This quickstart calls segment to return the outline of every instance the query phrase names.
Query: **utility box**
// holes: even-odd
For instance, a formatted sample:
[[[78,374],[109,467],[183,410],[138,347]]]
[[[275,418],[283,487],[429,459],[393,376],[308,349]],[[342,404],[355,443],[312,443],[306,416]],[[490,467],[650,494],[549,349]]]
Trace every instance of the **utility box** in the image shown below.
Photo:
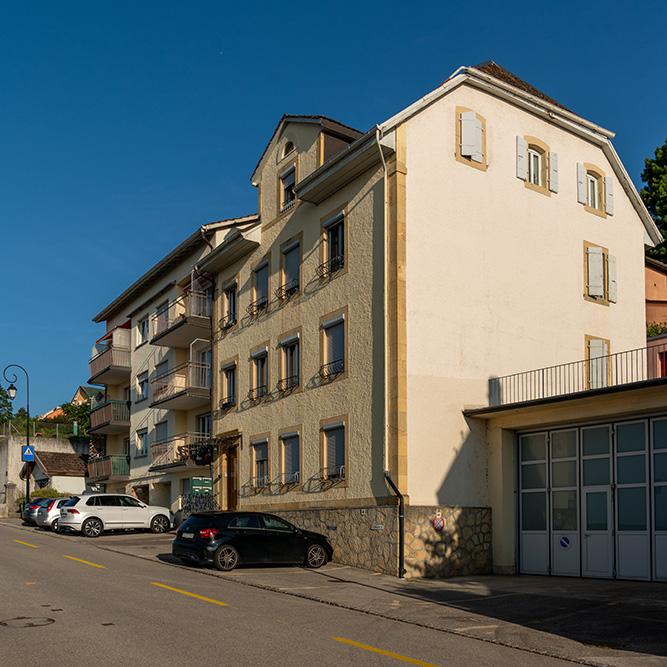
[[[213,482],[212,478],[200,477],[194,477],[184,480],[184,493],[189,493],[195,495],[212,495],[213,491]]]

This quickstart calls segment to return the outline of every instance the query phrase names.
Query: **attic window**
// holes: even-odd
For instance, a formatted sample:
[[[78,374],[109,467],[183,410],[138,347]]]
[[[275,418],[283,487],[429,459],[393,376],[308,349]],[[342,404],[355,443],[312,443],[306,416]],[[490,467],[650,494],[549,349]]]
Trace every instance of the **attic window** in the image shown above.
[[[290,153],[294,150],[294,145],[291,141],[287,141],[284,147],[283,153],[283,157],[287,156]]]

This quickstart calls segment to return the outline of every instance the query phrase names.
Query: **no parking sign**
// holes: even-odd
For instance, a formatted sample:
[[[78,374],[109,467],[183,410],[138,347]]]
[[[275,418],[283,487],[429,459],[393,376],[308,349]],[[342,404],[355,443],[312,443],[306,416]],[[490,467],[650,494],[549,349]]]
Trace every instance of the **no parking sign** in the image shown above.
[[[440,511],[437,511],[432,523],[433,523],[433,527],[437,532],[441,532],[444,528],[445,522]]]

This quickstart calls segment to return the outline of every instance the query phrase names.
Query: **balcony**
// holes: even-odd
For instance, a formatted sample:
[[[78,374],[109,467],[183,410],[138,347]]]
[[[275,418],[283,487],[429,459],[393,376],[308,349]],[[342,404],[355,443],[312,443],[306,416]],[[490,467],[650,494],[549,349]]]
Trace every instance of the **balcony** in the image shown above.
[[[254,317],[258,315],[262,312],[267,309],[268,305],[268,297],[264,296],[251,303],[247,306],[246,311],[250,317]]]
[[[88,464],[88,481],[92,483],[106,481],[112,482],[117,481],[128,481],[130,477],[130,467],[129,458],[125,456],[107,456],[100,458],[91,460]]]
[[[274,484],[285,487],[286,486],[292,486],[296,485],[300,483],[300,471],[294,472],[289,472],[282,473],[274,480]]]
[[[337,482],[345,480],[345,466],[343,465],[321,468],[319,472],[319,477],[322,482]]]
[[[317,275],[321,278],[325,278],[332,275],[344,267],[344,255],[338,255],[325,262],[318,266],[317,271]]]
[[[151,383],[152,400],[151,407],[173,410],[188,410],[199,407],[206,407],[210,401],[211,371],[210,364],[197,362],[187,362],[155,378]]]
[[[129,380],[131,373],[131,357],[129,348],[110,346],[101,346],[100,351],[91,358],[89,362],[89,369],[90,377],[88,382],[93,384],[116,385]]]
[[[279,380],[276,386],[277,390],[281,393],[286,393],[298,387],[300,382],[299,379],[299,375],[287,377]]]
[[[319,372],[320,378],[323,380],[329,380],[333,379],[344,372],[345,368],[345,364],[343,359],[339,359],[326,364],[320,367]]]
[[[151,344],[175,348],[186,348],[197,338],[210,338],[212,303],[209,294],[204,292],[190,292],[169,303],[165,308],[154,315],[151,320]]]
[[[130,409],[127,401],[123,401],[110,399],[103,395],[99,400],[94,396],[91,400],[90,420],[91,424],[88,432],[98,434],[119,434],[130,431]]]
[[[247,397],[249,401],[254,402],[259,401],[268,397],[268,388],[266,385],[262,385],[252,389],[248,391]]]
[[[292,296],[298,293],[300,288],[299,283],[299,278],[290,281],[282,285],[277,289],[275,293],[277,298],[281,301],[285,301],[289,300]]]
[[[195,468],[201,466],[208,465],[211,461],[212,456],[211,439],[210,435],[205,433],[182,433],[154,443],[151,447],[151,458],[152,462],[149,470],[153,470],[176,467]]]
[[[630,388],[667,381],[667,343],[656,343],[646,347],[592,358],[490,379],[489,384],[489,404],[491,408],[577,395],[583,395],[592,391],[604,391],[619,387]]]

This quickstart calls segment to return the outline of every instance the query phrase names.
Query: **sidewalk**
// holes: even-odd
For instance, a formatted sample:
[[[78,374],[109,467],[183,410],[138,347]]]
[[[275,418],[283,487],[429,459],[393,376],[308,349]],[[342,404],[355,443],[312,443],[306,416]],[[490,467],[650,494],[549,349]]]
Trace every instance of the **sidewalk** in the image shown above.
[[[218,577],[243,584],[451,633],[588,665],[641,666],[667,665],[667,584],[571,578],[522,576],[496,576],[438,579],[404,580],[330,562],[318,571],[295,567],[241,567],[228,574],[205,568],[186,568],[196,576]],[[86,542],[92,546],[173,566],[184,567],[171,554],[172,533],[161,535],[128,532],[108,534]],[[29,531],[35,530],[14,519],[0,519],[0,523]],[[53,539],[84,540],[81,536],[53,535]]]

